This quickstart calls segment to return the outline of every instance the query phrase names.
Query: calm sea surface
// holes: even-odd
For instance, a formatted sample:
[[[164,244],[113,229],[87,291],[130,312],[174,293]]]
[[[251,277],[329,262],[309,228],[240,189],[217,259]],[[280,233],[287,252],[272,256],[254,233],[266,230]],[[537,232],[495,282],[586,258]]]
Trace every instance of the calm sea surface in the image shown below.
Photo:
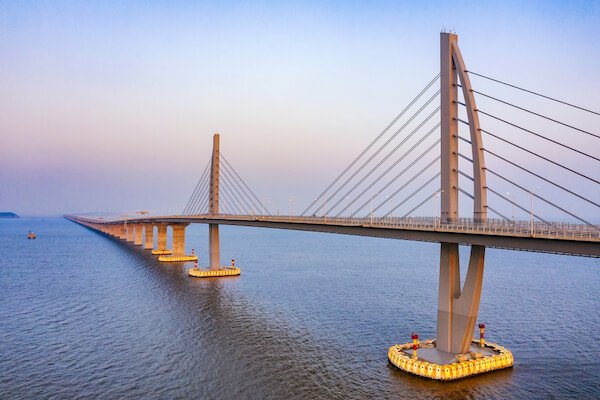
[[[60,218],[0,220],[0,398],[167,398],[256,399],[331,398],[336,399],[405,398],[600,398],[600,260],[499,250],[488,250],[479,320],[487,323],[486,338],[503,344],[514,352],[515,368],[450,383],[440,383],[410,376],[388,365],[386,356],[389,345],[410,341],[410,332],[417,331],[422,339],[435,337],[439,245],[391,240],[225,226],[221,228],[222,258],[235,258],[243,273],[237,278],[194,280],[185,273],[192,264],[161,264],[148,252],[109,238]],[[195,248],[206,263],[207,228],[203,225],[188,226],[187,249]],[[28,228],[38,233],[38,240],[26,240]]]

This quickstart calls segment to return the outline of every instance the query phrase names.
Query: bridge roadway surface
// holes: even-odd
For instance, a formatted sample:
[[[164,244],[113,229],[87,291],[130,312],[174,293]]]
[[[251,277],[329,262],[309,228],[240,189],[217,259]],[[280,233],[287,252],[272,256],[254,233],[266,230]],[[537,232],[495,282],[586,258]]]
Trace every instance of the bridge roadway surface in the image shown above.
[[[486,223],[479,223],[471,219],[460,219],[453,223],[440,223],[438,218],[421,217],[417,218],[378,218],[338,218],[307,216],[259,215],[203,214],[193,215],[152,216],[147,215],[120,217],[74,215],[65,215],[69,220],[98,224],[182,224],[197,223],[245,226],[343,234],[418,241],[454,243],[469,245],[479,245],[496,248],[592,257],[600,257],[600,226],[563,223],[552,223],[521,221],[490,220]]]

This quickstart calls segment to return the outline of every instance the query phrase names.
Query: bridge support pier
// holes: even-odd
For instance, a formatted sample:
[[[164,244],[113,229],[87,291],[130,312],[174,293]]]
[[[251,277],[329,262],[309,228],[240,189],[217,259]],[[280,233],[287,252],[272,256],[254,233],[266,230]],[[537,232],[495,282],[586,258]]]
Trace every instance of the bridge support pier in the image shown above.
[[[168,255],[172,254],[171,250],[167,250],[167,224],[161,223],[157,225],[157,250],[152,250],[152,254],[159,255]]]
[[[437,333],[436,348],[442,351],[455,354],[468,353],[470,348],[479,307],[483,279],[485,246],[472,246],[467,275],[462,290],[460,286],[460,275],[459,248],[458,244],[442,243],[441,247],[438,300]]]
[[[167,250],[167,225],[163,224],[159,224],[158,227],[157,250]]]
[[[178,223],[176,224],[172,224],[172,246],[173,248],[172,255],[167,255],[171,253],[159,253],[159,261],[168,262],[174,262],[197,261],[198,257],[194,254],[190,255],[185,255],[185,229],[190,224],[186,223]]]
[[[220,251],[219,228],[219,224],[209,224],[208,228],[209,238],[209,270],[202,270],[197,267],[191,269],[187,272],[190,276],[202,278],[211,277],[219,277],[240,275],[240,269],[235,267],[233,259],[231,267],[221,267],[220,260]],[[209,189],[209,214],[217,216],[220,212],[219,204],[220,178],[220,137],[218,133],[213,136],[213,149],[211,163]]]
[[[388,356],[392,364],[403,370],[433,379],[450,380],[496,369],[513,366],[512,354],[502,347],[488,344],[474,345],[472,341],[480,301],[484,268],[485,246],[472,245],[466,278],[462,290],[460,283],[460,261],[458,244],[441,242],[437,323],[437,339],[428,341],[422,346],[417,357],[416,350],[419,345],[415,343],[415,358],[406,352],[412,344],[391,346]],[[443,32],[440,38],[441,148],[440,167],[440,224],[451,223],[459,219],[458,140],[458,87],[461,87],[469,126],[473,172],[473,218],[479,222],[487,223],[487,192],[484,157],[480,126],[472,88],[462,56],[458,47],[458,38],[455,34]]]
[[[114,237],[116,232],[115,227],[114,225],[108,225],[99,229],[106,234]]]
[[[187,225],[183,224],[176,224],[172,226],[172,242],[173,256],[177,257],[185,255],[185,229]]]
[[[126,241],[129,242],[134,242],[134,228],[132,224],[127,224],[126,227],[127,232],[126,237]]]
[[[144,227],[144,237],[143,248],[145,249],[149,249],[149,250],[153,249],[154,242],[153,237],[153,230],[154,226],[151,224],[145,224]]]
[[[127,229],[125,224],[121,224],[119,225],[118,226],[118,235],[119,239],[124,240],[128,239],[127,238]]]
[[[139,246],[143,245],[142,244],[142,240],[143,236],[142,227],[144,227],[140,224],[135,224],[134,226],[135,230],[134,241],[134,245]]]
[[[209,262],[211,270],[217,270],[221,269],[220,258],[219,228],[219,224],[209,224]]]

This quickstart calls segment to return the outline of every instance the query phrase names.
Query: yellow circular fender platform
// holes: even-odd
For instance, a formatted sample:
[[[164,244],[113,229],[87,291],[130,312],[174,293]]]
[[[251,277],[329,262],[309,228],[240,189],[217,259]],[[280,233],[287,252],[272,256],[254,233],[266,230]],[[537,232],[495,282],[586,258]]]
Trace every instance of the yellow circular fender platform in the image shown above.
[[[418,358],[413,358],[412,354],[405,352],[413,349],[413,342],[391,346],[388,352],[388,356],[389,362],[397,368],[406,372],[419,376],[431,379],[440,380],[454,380],[482,373],[512,367],[514,364],[513,354],[507,349],[494,343],[485,343],[484,347],[491,351],[492,355],[485,355],[478,358],[473,358],[442,365],[428,362]],[[428,340],[422,343],[429,345],[435,345],[435,340]],[[479,340],[473,340],[472,343],[479,346]],[[418,348],[422,347],[420,342]]]
[[[235,267],[231,268],[222,268],[218,270],[207,270],[196,268],[191,268],[188,272],[189,276],[201,278],[219,277],[236,276],[240,276],[241,272],[240,268]]]
[[[158,260],[162,262],[178,262],[197,261],[199,256],[195,255],[177,256],[166,255],[162,255],[160,256],[159,256]]]
[[[153,250],[152,249],[151,254],[156,255],[171,255],[172,253],[172,251],[170,250],[166,250],[167,249],[163,250]]]

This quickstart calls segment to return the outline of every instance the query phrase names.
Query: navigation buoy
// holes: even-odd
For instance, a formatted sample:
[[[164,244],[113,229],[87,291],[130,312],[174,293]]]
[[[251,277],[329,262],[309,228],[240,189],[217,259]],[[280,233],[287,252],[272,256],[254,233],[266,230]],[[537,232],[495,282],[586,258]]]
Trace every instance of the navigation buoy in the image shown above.
[[[479,341],[480,347],[484,347],[485,344],[484,339],[485,324],[484,323],[480,323],[479,326],[480,335],[480,339]]]
[[[417,359],[418,338],[418,334],[416,333],[412,333],[413,347],[413,358],[416,359]]]

